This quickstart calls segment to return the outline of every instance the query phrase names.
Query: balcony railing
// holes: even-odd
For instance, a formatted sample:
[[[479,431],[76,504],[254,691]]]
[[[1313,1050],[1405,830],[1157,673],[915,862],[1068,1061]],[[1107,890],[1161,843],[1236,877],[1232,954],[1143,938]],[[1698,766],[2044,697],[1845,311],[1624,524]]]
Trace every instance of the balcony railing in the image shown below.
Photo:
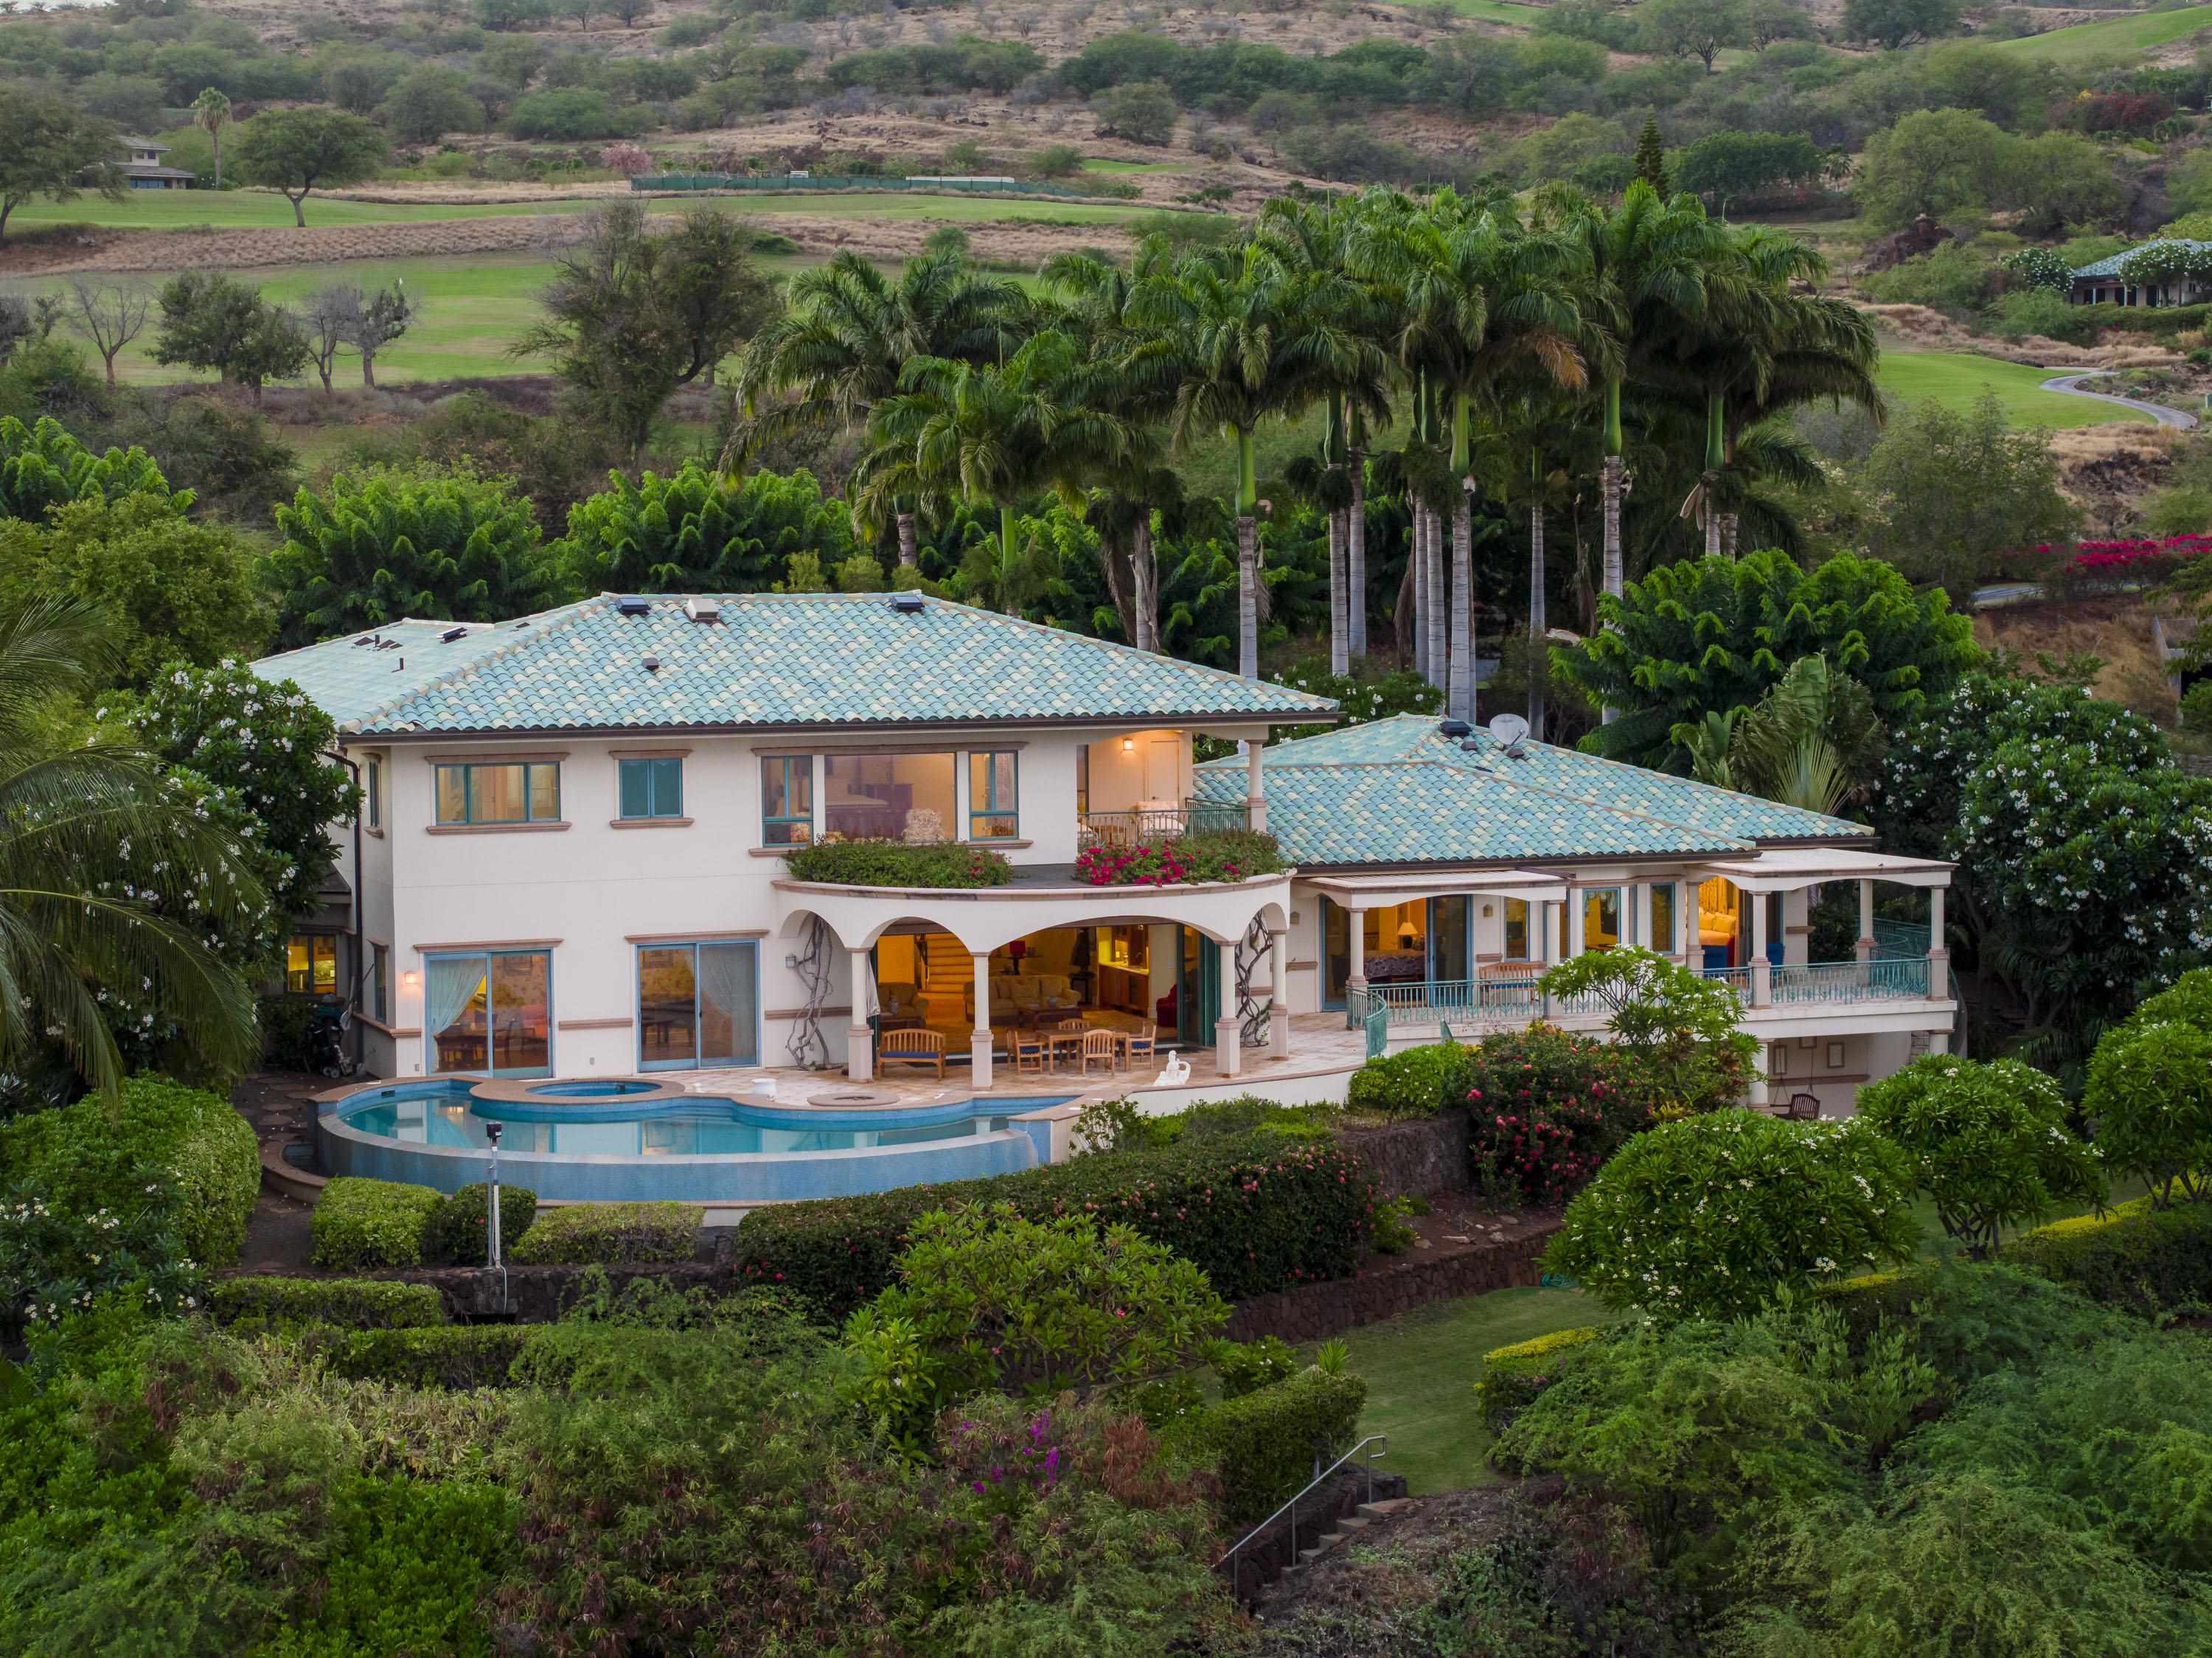
[[[1357,1029],[1376,1010],[1390,1028],[1432,1025],[1511,1027],[1538,1018],[1604,1017],[1611,1010],[1602,999],[1593,996],[1553,997],[1547,1005],[1534,975],[1371,985],[1347,996],[1348,1023]],[[1925,998],[1928,963],[1923,959],[1858,961],[1770,967],[1768,973],[1771,1006],[1827,1005]],[[1704,976],[1728,984],[1747,1011],[1753,1000],[1752,968],[1709,969]]]
[[[1174,805],[1162,805],[1118,811],[1093,811],[1082,814],[1079,825],[1079,844],[1127,847],[1203,834],[1248,829],[1250,823],[1249,808],[1243,803],[1227,804],[1193,799]]]
[[[1929,965],[1924,957],[1917,960],[1887,959],[1777,966],[1770,969],[1770,1001],[1776,1006],[1863,1002],[1869,1000],[1926,998]]]

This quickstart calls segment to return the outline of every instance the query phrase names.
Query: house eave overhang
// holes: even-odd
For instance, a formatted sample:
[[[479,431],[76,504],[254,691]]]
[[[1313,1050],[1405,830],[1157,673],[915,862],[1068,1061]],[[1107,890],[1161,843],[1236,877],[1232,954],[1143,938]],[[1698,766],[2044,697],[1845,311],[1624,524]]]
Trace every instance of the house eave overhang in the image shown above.
[[[1279,726],[1333,725],[1341,720],[1341,710],[1331,708],[1267,712],[1172,711],[1077,715],[1000,716],[939,720],[774,722],[697,722],[591,726],[553,725],[431,731],[369,726],[353,721],[340,728],[340,743],[371,744],[462,743],[476,744],[504,740],[539,741],[552,738],[668,738],[681,737],[882,737],[913,734],[951,734],[1000,730],[1132,731],[1167,726],[1233,738],[1242,732],[1263,732]]]

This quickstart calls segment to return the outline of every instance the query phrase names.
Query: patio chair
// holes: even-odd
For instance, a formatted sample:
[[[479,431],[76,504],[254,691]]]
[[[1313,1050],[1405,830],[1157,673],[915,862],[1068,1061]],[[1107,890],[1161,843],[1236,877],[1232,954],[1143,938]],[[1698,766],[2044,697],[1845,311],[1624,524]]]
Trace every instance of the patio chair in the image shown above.
[[[1109,1074],[1116,1068],[1120,1046],[1115,1032],[1103,1029],[1094,1029],[1085,1033],[1080,1049],[1081,1068],[1083,1075],[1088,1075],[1095,1060]]]
[[[1042,1034],[1033,1030],[1018,1030],[1011,1038],[1012,1054],[1018,1075],[1028,1072],[1044,1074],[1049,1067],[1049,1048],[1047,1040]]]
[[[1139,1060],[1149,1060],[1156,1056],[1157,1023],[1147,1022],[1134,1030],[1124,1030],[1115,1033],[1123,1066],[1133,1069]]]
[[[1790,1121],[1814,1121],[1820,1119],[1821,1103],[1818,1096],[1808,1092],[1794,1093],[1789,1102],[1785,1115]]]
[[[879,1067],[900,1064],[933,1066],[939,1079],[944,1078],[946,1054],[945,1035],[940,1032],[924,1029],[893,1030],[884,1035],[878,1057]]]

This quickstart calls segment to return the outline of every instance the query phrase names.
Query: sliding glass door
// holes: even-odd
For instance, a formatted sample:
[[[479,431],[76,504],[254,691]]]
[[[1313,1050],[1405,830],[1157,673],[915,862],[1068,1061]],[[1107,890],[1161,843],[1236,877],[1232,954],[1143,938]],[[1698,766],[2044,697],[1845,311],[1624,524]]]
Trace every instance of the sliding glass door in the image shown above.
[[[521,1077],[550,1075],[550,952],[534,950],[475,952],[426,957],[425,1029],[432,1034],[432,1071],[439,1073],[471,1072]]]
[[[639,1064],[646,1071],[727,1066],[751,1066],[758,1063],[757,945],[749,939],[640,946],[637,957]]]

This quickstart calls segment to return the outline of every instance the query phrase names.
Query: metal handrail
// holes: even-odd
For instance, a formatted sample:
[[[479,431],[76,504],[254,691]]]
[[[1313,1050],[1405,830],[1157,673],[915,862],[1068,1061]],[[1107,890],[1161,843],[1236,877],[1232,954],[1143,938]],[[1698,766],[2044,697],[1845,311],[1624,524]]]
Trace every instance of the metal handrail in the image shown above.
[[[1370,1445],[1379,1443],[1382,1448],[1365,1458],[1368,1502],[1373,1502],[1374,1484],[1373,1464],[1388,1453],[1388,1434],[1373,1434],[1362,1438],[1325,1468],[1319,1470],[1309,1484],[1240,1539],[1214,1564],[1217,1571],[1225,1565],[1231,1567],[1232,1599],[1239,1594],[1241,1588],[1241,1552],[1287,1512],[1291,1515],[1291,1546],[1294,1555],[1297,1548],[1296,1509],[1298,1503],[1311,1494],[1315,1489]]]
[[[1078,826],[1079,844],[1127,847],[1208,834],[1247,829],[1251,824],[1248,805],[1188,799],[1176,806],[1107,811],[1088,811],[1080,815]]]

